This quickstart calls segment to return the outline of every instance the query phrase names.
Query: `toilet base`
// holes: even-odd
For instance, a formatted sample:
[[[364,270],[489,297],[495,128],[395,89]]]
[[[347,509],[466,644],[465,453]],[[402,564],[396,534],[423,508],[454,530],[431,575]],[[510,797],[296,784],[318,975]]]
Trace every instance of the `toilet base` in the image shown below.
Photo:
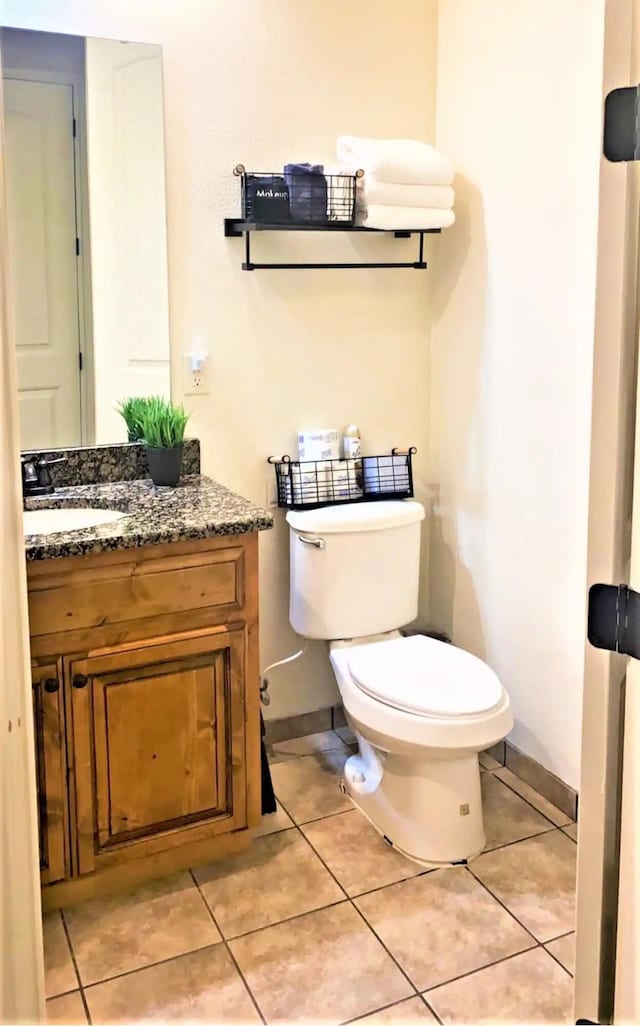
[[[478,754],[474,752],[462,754],[455,758],[417,759],[376,750],[366,742],[361,747],[361,754],[349,757],[344,767],[343,790],[386,841],[409,859],[429,867],[454,865],[466,862],[478,855],[485,847],[486,838],[484,830]]]

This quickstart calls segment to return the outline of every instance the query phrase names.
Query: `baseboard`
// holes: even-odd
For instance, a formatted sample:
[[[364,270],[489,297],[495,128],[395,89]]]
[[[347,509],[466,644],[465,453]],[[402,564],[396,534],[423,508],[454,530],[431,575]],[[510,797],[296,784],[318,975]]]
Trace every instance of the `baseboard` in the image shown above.
[[[501,765],[505,766],[574,820],[577,820],[578,795],[576,791],[536,761],[523,753],[508,741],[501,741],[486,751]],[[268,745],[313,733],[334,729],[347,725],[344,711],[341,705],[335,705],[310,712],[272,720],[265,720],[265,740]]]
[[[523,753],[507,740],[505,746],[505,763],[506,767],[541,794],[573,820],[577,821],[578,805],[578,793],[571,787],[535,760]]]

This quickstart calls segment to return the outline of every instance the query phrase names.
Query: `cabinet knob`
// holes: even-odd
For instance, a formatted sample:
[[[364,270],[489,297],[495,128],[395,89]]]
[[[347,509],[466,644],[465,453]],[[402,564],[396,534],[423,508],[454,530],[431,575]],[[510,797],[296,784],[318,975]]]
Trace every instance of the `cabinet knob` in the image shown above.
[[[80,689],[86,686],[88,679],[86,675],[80,674],[74,674],[72,681],[73,687]]]
[[[57,678],[46,678],[43,685],[44,689],[47,693],[56,693],[59,689],[59,682]]]

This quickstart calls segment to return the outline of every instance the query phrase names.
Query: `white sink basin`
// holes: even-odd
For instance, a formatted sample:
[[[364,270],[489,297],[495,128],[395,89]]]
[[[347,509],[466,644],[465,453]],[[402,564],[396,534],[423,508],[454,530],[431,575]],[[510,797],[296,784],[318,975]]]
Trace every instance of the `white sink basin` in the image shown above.
[[[62,508],[27,511],[23,512],[24,535],[38,535],[56,533],[65,533],[71,531],[108,524],[123,518],[126,514],[118,511],[92,508]]]

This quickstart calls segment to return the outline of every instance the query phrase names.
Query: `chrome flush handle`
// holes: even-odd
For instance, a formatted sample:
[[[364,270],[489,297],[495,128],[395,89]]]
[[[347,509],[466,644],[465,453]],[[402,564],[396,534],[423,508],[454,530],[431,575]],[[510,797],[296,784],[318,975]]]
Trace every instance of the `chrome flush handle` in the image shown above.
[[[302,535],[298,535],[299,541],[304,544],[319,549],[323,550],[326,546],[325,540],[322,538],[310,538]]]

